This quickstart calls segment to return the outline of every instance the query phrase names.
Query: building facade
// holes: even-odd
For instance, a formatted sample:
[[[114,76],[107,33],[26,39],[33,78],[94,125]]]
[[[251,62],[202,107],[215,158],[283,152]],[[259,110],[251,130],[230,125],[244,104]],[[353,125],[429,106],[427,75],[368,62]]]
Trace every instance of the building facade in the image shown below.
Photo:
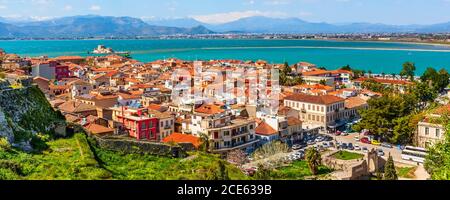
[[[345,99],[338,97],[329,95],[317,96],[302,94],[295,94],[285,98],[284,102],[284,106],[290,107],[301,112],[300,115],[300,120],[313,124],[319,125],[323,127],[332,126],[336,124],[345,118]]]

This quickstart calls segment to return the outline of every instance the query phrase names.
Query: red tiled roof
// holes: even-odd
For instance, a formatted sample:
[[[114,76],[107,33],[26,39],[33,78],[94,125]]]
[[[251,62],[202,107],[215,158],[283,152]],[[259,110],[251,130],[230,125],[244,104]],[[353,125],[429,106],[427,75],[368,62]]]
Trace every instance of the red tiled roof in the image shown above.
[[[379,83],[386,84],[405,85],[413,84],[412,82],[401,80],[382,79],[376,78],[369,78],[361,77],[357,79],[352,82],[362,82],[371,80],[375,81]]]
[[[346,100],[345,99],[335,96],[330,95],[316,96],[304,94],[295,94],[285,98],[285,100],[297,101],[302,102],[310,103],[327,105],[339,102]]]
[[[99,135],[112,134],[114,133],[114,129],[113,129],[99,125],[91,123],[85,127],[90,133]]]
[[[216,114],[224,112],[224,110],[219,107],[219,106],[211,104],[207,105],[205,104],[200,107],[194,110],[196,111],[194,112],[208,114],[213,115],[211,114]]]
[[[287,118],[288,124],[289,126],[300,125],[302,124],[302,121],[294,117],[289,117]]]
[[[196,137],[192,135],[183,134],[179,133],[174,133],[169,136],[163,139],[163,142],[166,143],[172,142],[179,143],[192,143],[197,149],[201,145],[201,141],[200,138]]]
[[[268,136],[271,135],[278,134],[278,132],[265,122],[262,122],[257,128],[256,126],[255,132],[256,134]]]
[[[317,76],[327,74],[331,73],[330,72],[330,71],[320,69],[316,70],[307,72],[303,72],[302,75],[305,76]]]

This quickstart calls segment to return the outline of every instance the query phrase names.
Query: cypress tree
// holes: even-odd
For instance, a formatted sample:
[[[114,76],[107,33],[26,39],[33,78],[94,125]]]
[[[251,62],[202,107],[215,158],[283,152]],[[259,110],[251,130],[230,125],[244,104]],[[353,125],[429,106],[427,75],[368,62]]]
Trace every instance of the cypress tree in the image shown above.
[[[384,176],[384,180],[398,180],[398,178],[395,167],[393,159],[391,155],[389,153],[389,157],[385,165]]]

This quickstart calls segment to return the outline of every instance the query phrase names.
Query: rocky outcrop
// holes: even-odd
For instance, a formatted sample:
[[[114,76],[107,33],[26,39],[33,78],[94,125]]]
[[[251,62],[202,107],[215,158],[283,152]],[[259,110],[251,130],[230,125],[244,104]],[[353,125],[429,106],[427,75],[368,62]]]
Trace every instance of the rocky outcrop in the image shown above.
[[[4,137],[7,138],[10,143],[13,143],[14,141],[14,134],[13,130],[9,125],[5,114],[1,108],[0,106],[0,137]]]
[[[42,92],[36,86],[23,87],[25,88],[16,89],[6,88],[0,89],[0,136],[5,137],[15,146],[29,149],[30,145],[29,144],[33,136],[38,133],[49,134],[54,134],[56,126],[64,124],[64,118],[60,112],[54,110],[49,103]]]

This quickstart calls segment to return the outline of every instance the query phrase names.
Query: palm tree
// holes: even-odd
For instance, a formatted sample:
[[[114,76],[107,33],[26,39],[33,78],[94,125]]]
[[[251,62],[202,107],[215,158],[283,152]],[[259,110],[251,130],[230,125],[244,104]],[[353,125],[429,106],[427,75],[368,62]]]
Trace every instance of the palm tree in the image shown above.
[[[200,149],[201,151],[208,152],[210,147],[209,137],[206,134],[202,133],[201,132],[200,137],[201,144]]]
[[[381,74],[383,78],[384,80],[386,75],[384,72],[383,72]]]
[[[396,74],[395,73],[391,73],[392,78],[395,80],[396,78]]]
[[[317,175],[318,173],[318,168],[322,161],[321,156],[319,151],[314,148],[309,148],[306,153],[306,155],[305,157],[308,164],[310,170],[313,175]]]

